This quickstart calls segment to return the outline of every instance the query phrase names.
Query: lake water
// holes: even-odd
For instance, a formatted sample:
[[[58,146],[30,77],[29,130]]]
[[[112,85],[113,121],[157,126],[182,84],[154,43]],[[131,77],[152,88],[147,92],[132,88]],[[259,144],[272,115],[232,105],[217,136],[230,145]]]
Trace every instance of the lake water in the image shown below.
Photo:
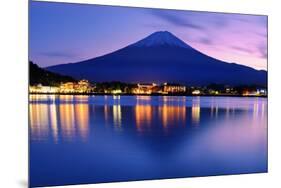
[[[29,111],[30,123],[30,186],[41,186],[105,182],[186,177],[248,173],[267,172],[267,98],[225,97],[145,96],[82,96],[60,95],[30,95]]]

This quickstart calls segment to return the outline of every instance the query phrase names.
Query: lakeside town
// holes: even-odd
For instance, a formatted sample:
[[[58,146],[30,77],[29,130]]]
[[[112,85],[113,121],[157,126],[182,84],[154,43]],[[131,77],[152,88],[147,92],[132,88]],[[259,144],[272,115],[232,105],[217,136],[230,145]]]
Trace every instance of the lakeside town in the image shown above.
[[[153,83],[143,83],[131,84],[119,82],[114,82],[92,83],[87,80],[83,79],[84,80],[69,82],[61,83],[55,86],[48,86],[40,84],[34,85],[29,86],[29,90],[30,94],[87,94],[120,95],[178,95],[217,96],[256,96],[267,97],[267,89],[263,87],[253,86],[238,86],[234,87],[226,85],[216,84],[211,84],[207,86],[200,86],[202,87],[194,86],[187,86],[175,83],[163,83],[159,84]]]

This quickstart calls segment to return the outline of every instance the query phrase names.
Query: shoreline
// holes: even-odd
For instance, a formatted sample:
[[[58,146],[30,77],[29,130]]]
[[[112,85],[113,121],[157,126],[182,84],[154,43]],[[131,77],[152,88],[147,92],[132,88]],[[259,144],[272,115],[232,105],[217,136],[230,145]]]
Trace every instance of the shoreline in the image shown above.
[[[118,94],[104,93],[33,93],[29,92],[29,95],[75,95],[80,96],[78,95],[96,96],[178,96],[195,97],[242,97],[246,98],[249,97],[253,97],[268,98],[268,95],[264,96],[246,95],[248,96],[242,95],[235,95],[219,94],[215,95],[205,94],[191,95],[193,94],[132,94],[122,93]]]

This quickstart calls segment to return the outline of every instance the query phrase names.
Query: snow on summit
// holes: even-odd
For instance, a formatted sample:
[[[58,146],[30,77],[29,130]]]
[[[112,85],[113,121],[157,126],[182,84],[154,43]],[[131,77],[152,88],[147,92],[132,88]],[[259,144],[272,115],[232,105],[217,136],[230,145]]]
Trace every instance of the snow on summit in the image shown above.
[[[131,46],[138,47],[144,47],[159,46],[163,45],[167,46],[180,47],[185,48],[189,48],[191,47],[168,31],[158,31],[153,33],[147,37],[131,45]]]

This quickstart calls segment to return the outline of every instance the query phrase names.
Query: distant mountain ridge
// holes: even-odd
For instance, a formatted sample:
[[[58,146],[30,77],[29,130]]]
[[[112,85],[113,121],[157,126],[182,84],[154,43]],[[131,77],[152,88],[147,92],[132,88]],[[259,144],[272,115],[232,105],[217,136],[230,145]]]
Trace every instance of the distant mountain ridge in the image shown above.
[[[69,76],[65,76],[48,71],[41,68],[37,65],[35,64],[31,61],[29,61],[29,79],[30,85],[34,85],[41,84],[47,86],[56,86],[63,82],[75,81],[75,79]]]
[[[156,32],[141,40],[128,46],[111,53],[98,57],[75,63],[64,64],[47,67],[47,70],[58,73],[71,76],[77,79],[85,78],[94,82],[117,81],[132,83],[144,82],[149,83],[154,82],[158,83],[169,82],[191,85],[204,85],[212,83],[235,85],[242,85],[249,84],[262,85],[266,86],[267,82],[267,72],[258,70],[245,66],[233,63],[227,63],[206,55],[193,48],[178,38],[168,31]]]

